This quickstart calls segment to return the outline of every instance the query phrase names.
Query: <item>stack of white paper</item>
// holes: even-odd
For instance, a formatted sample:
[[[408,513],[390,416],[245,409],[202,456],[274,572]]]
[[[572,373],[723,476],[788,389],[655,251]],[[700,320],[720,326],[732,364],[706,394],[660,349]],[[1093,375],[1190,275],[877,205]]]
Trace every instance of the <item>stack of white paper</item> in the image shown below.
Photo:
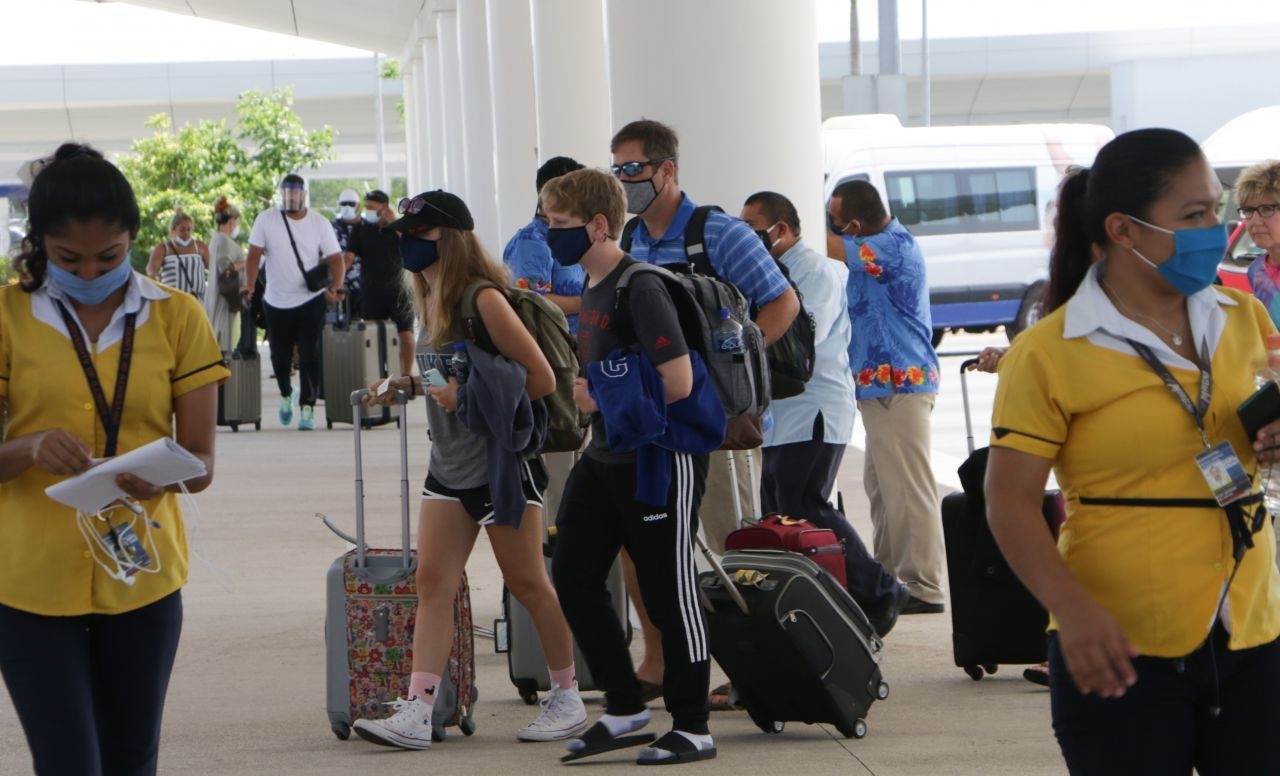
[[[87,513],[100,511],[116,500],[128,495],[115,484],[116,475],[130,473],[141,479],[161,487],[206,474],[206,468],[203,462],[167,436],[120,456],[104,459],[84,472],[47,488],[45,493],[54,500]]]

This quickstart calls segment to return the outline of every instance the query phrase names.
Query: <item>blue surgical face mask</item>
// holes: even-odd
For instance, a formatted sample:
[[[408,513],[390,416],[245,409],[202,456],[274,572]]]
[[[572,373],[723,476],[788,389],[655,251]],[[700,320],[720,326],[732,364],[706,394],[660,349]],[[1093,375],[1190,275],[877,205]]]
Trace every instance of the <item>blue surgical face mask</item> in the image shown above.
[[[94,305],[101,303],[111,294],[127,283],[132,273],[132,266],[127,253],[123,260],[116,267],[93,279],[85,279],[61,268],[52,261],[47,262],[48,282],[70,298],[83,304]]]
[[[420,272],[435,263],[439,257],[436,240],[428,240],[401,234],[399,241],[399,248],[404,268],[409,271],[415,273]]]
[[[578,264],[586,253],[590,250],[592,243],[585,224],[577,227],[557,228],[549,228],[547,235],[547,244],[555,260],[562,266],[572,266]]]
[[[1159,273],[1168,283],[1185,296],[1191,296],[1208,287],[1212,284],[1228,245],[1228,237],[1224,225],[1175,230],[1169,230],[1128,215],[1131,220],[1151,229],[1173,235],[1175,247],[1174,254],[1163,264],[1157,265],[1134,248],[1130,248],[1135,254]]]

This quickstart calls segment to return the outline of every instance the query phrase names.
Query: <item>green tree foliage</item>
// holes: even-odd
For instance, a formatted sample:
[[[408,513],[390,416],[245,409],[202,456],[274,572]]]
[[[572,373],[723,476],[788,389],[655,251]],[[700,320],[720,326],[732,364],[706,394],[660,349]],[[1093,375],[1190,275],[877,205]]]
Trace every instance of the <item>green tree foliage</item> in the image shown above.
[[[188,124],[174,132],[166,114],[154,115],[146,124],[156,130],[153,135],[134,142],[129,155],[121,159],[119,165],[135,190],[143,219],[132,257],[135,268],[144,269],[151,249],[168,236],[171,218],[178,206],[194,218],[196,234],[207,241],[214,228],[212,203],[222,194],[240,209],[245,231],[259,212],[270,206],[283,174],[318,168],[331,157],[335,131],[328,126],[308,132],[292,109],[292,89],[280,89],[269,92],[248,91],[237,102],[238,125],[233,131],[224,120]]]

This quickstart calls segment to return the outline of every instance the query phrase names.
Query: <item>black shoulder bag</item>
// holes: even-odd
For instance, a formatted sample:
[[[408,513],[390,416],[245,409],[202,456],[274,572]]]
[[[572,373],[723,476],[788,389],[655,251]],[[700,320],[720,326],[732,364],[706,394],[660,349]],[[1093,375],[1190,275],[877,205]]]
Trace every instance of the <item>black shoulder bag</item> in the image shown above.
[[[328,287],[331,281],[331,271],[328,263],[321,252],[318,265],[309,270],[305,269],[301,261],[299,253],[290,228],[288,216],[282,210],[281,212],[298,267],[302,275],[307,289],[312,292],[320,291]]]

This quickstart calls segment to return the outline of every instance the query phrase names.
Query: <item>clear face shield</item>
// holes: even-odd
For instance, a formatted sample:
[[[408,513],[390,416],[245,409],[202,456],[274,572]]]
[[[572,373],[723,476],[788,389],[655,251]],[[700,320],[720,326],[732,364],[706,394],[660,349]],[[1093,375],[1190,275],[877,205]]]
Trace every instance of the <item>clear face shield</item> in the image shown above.
[[[281,209],[287,213],[291,213],[298,212],[304,209],[306,205],[306,190],[304,184],[290,183],[283,183],[280,188],[280,193]]]

